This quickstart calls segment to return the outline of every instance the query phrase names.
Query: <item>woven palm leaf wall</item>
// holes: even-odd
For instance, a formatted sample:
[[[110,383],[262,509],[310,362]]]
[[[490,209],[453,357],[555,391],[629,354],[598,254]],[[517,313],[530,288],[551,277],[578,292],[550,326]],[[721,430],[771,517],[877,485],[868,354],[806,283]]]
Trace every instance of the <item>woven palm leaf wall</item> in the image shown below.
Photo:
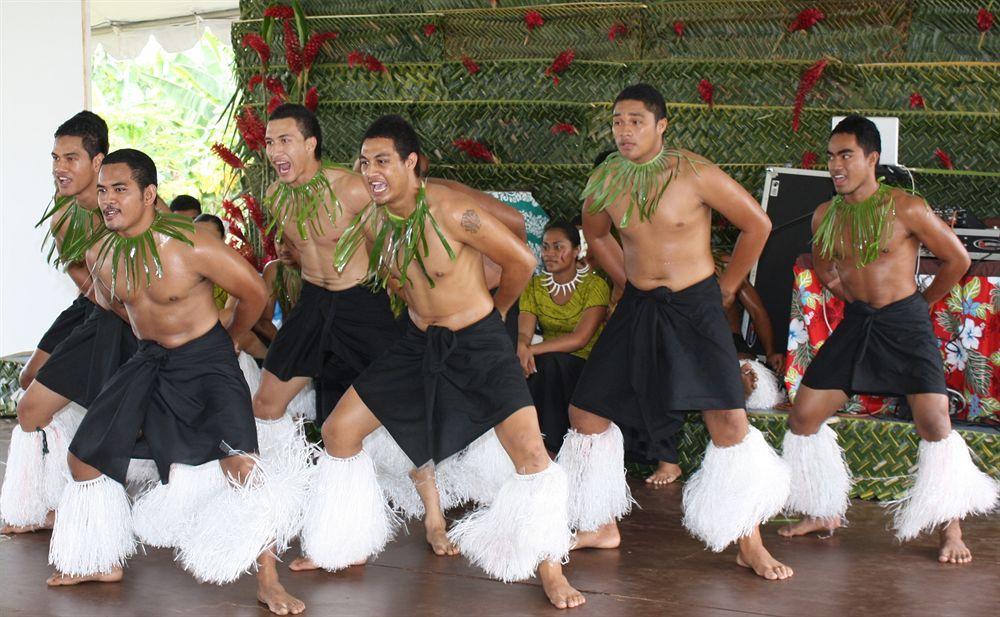
[[[328,156],[339,163],[353,162],[364,127],[380,114],[401,113],[415,123],[433,163],[432,173],[485,189],[529,189],[552,215],[572,215],[579,210],[578,196],[594,156],[611,147],[609,102],[623,86],[643,80],[660,88],[668,102],[668,141],[709,156],[759,198],[766,166],[799,165],[805,152],[824,153],[831,115],[852,112],[900,117],[900,161],[916,169],[917,189],[938,207],[968,207],[982,217],[999,214],[995,197],[1000,190],[1000,25],[982,34],[976,26],[981,0],[857,0],[797,1],[727,0],[557,3],[541,0],[499,1],[494,8],[487,0],[300,0],[311,32],[336,31],[339,37],[323,45],[308,81],[320,92],[318,113],[327,138]],[[261,69],[256,53],[239,45],[244,33],[260,31],[262,14],[270,2],[242,0],[242,19],[232,29],[241,88]],[[823,57],[830,63],[806,98],[799,131],[792,131],[793,108],[801,74]],[[473,160],[452,144],[461,137],[480,141],[497,157],[494,163]],[[290,81],[279,27],[268,73]],[[825,18],[806,32],[789,32],[789,25],[805,9],[820,9]],[[348,55],[357,51],[379,58],[387,73],[348,66]],[[555,85],[546,69],[567,48],[576,57]],[[711,107],[700,97],[698,85],[704,79],[715,87]],[[537,10],[545,23],[529,33],[523,15]],[[553,125],[571,123],[577,134],[553,133]],[[926,106],[910,109],[910,98],[918,92]],[[954,170],[945,170],[938,149],[953,161]],[[264,100],[246,96],[263,116]],[[462,59],[475,61],[479,72],[470,73]],[[612,27],[627,31],[609,38]]]

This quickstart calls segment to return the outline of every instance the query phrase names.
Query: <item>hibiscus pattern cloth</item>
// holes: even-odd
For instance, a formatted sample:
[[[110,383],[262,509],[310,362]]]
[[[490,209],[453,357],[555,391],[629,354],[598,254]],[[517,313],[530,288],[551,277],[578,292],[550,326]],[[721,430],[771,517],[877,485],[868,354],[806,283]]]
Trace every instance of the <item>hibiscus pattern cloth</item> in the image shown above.
[[[966,276],[947,296],[932,307],[932,321],[944,362],[946,387],[962,395],[962,403],[953,418],[971,422],[1000,424],[1000,276]],[[793,270],[795,278],[792,292],[785,383],[793,400],[806,369],[832,331],[844,318],[845,304],[824,289],[814,271],[802,263],[796,263]],[[893,415],[898,404],[897,398],[865,395],[851,397],[842,412],[868,415]],[[932,281],[932,275],[919,275],[918,280],[922,288]]]

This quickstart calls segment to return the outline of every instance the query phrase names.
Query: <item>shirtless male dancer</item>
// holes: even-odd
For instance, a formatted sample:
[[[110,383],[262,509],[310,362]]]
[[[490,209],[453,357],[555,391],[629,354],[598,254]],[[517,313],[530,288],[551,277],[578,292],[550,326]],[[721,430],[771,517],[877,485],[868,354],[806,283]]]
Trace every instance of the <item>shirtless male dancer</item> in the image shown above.
[[[782,452],[793,473],[788,509],[808,515],[803,521],[778,530],[785,537],[838,528],[848,508],[851,478],[835,433],[825,422],[855,393],[905,396],[912,411],[916,430],[921,439],[914,485],[897,506],[894,524],[899,540],[908,540],[940,526],[940,563],[969,563],[973,557],[962,539],[960,520],[968,515],[989,513],[997,505],[998,483],[977,469],[961,436],[951,428],[941,352],[932,325],[929,307],[948,294],[970,266],[970,257],[954,233],[919,197],[880,183],[875,174],[880,155],[880,134],[869,119],[850,114],[833,129],[828,144],[828,166],[837,196],[819,206],[812,218],[814,268],[824,286],[847,303],[845,316],[811,362],[797,391]],[[933,282],[921,293],[915,283],[917,252],[922,243],[942,262]]]
[[[594,256],[624,294],[591,353],[573,396],[569,412],[572,427],[557,458],[570,477],[570,520],[577,533],[577,548],[615,548],[621,541],[615,520],[630,511],[631,499],[623,468],[623,429],[648,443],[656,443],[671,426],[671,417],[689,410],[700,410],[711,439],[703,462],[683,490],[684,525],[717,553],[735,541],[739,546],[737,562],[769,580],[789,578],[793,571],[773,558],[763,545],[758,525],[780,511],[788,495],[788,471],[757,429],[748,424],[739,366],[724,307],[729,306],[769,235],[770,223],[762,209],[740,185],[707,160],[690,152],[664,148],[663,135],[667,125],[663,96],[651,86],[640,84],[623,89],[613,105],[612,130],[618,150],[593,171],[584,193],[583,228]],[[728,268],[716,279],[710,240],[711,210],[717,210],[741,231]],[[621,247],[611,234],[612,225],[621,232]]]
[[[84,262],[84,248],[90,237],[104,229],[97,206],[97,180],[101,162],[107,153],[107,128],[103,120],[89,112],[80,112],[57,129],[52,155],[54,176],[56,181],[56,202],[43,219],[49,223],[54,252],[49,257],[63,265],[81,290],[81,295],[59,317],[46,334],[21,377],[31,376],[17,407],[19,425],[13,429],[4,483],[0,491],[0,516],[5,522],[2,534],[19,533],[52,528],[55,508],[67,478],[66,452],[83,412],[118,367],[135,352],[136,342],[128,323],[115,313],[109,304],[94,305],[90,274]]]
[[[547,596],[557,608],[581,605],[585,598],[568,584],[560,569],[571,545],[565,510],[566,486],[562,470],[547,457],[532,402],[502,318],[516,301],[536,265],[530,250],[466,193],[440,185],[425,184],[418,176],[419,141],[412,127],[398,115],[377,119],[366,132],[361,150],[362,171],[374,203],[356,218],[337,251],[338,263],[345,263],[355,252],[368,253],[371,277],[381,286],[390,286],[407,301],[411,322],[402,337],[354,382],[322,427],[325,450],[317,467],[301,537],[304,554],[316,565],[333,572],[378,554],[392,537],[397,522],[377,482],[373,463],[361,442],[382,425],[417,468],[447,459],[493,428],[516,468],[488,508],[481,508],[457,523],[449,535],[462,552],[493,577],[506,581],[524,580],[538,571]],[[503,269],[498,292],[491,297],[486,286],[482,259],[485,254]]]
[[[266,292],[258,274],[213,232],[195,228],[189,219],[156,211],[156,167],[143,152],[127,149],[109,153],[101,169],[98,184],[100,206],[107,229],[87,250],[87,262],[95,278],[95,293],[121,301],[140,339],[139,351],[115,374],[91,405],[70,447],[69,464],[73,479],[62,493],[48,555],[57,572],[47,581],[52,586],[121,581],[125,562],[135,551],[136,535],[145,542],[140,520],[152,521],[145,530],[177,529],[177,535],[156,544],[178,549],[178,560],[200,580],[226,584],[253,567],[258,568],[258,599],[276,614],[301,613],[305,605],[286,592],[278,581],[273,550],[293,535],[296,522],[276,520],[275,510],[250,507],[276,495],[276,483],[291,484],[290,479],[262,477],[249,453],[258,450],[250,394],[234,353],[236,339],[252,325],[263,308]],[[122,484],[130,457],[154,459],[163,483],[136,501],[134,513]],[[223,328],[213,294],[215,284],[240,300],[230,324]],[[192,472],[199,468],[208,472],[196,479]],[[151,509],[145,500],[157,500]]]

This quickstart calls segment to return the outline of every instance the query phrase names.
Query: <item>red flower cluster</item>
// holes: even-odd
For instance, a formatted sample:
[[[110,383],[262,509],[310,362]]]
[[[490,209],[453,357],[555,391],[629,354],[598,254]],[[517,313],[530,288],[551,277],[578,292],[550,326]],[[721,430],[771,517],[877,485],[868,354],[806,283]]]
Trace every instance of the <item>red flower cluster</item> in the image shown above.
[[[480,67],[473,59],[468,56],[464,56],[460,59],[462,63],[470,75],[474,75],[480,71]]]
[[[229,149],[220,143],[214,143],[211,149],[219,158],[232,167],[238,169],[243,169],[245,166],[244,162],[234,153]]]
[[[568,69],[575,57],[575,52],[571,49],[567,49],[559,54],[552,63],[545,71],[545,75],[553,77],[553,84],[558,86],[559,80],[557,75]]]
[[[528,10],[524,16],[524,21],[526,26],[529,31],[533,31],[534,29],[543,25],[544,23],[544,19],[540,13],[536,10]]]
[[[551,130],[552,134],[559,134],[561,133],[569,135],[575,135],[579,133],[578,129],[572,124],[563,122],[564,123],[558,123],[552,126]]]
[[[924,100],[919,92],[912,92],[909,98],[909,105],[910,109],[925,108],[925,104]]]
[[[370,54],[365,54],[357,50],[348,54],[348,68],[363,67],[372,72],[379,72],[388,73],[387,69],[376,57]]]
[[[294,17],[294,12],[291,6],[277,4],[273,4],[265,9],[264,14],[265,17],[270,17],[278,19],[290,19]]]
[[[231,222],[230,231],[234,231],[235,227],[234,223],[243,223],[245,220],[242,210],[232,201],[228,199],[223,199],[222,206],[224,213],[224,218]]]
[[[674,22],[673,27],[676,36],[680,38],[684,36],[685,27],[685,23],[679,20]]]
[[[788,32],[800,31],[807,31],[821,21],[825,19],[824,13],[819,8],[809,8],[801,11],[792,23],[788,27]]]
[[[944,151],[940,148],[935,149],[935,156],[940,160],[941,164],[944,168],[949,170],[954,169],[953,163],[949,155]]]
[[[236,117],[237,129],[244,141],[251,150],[258,151],[264,147],[265,135],[265,125],[250,106],[245,106],[241,114]]]
[[[268,64],[270,57],[270,48],[261,36],[256,33],[246,33],[241,40],[241,46],[244,48],[251,47],[257,52],[262,64],[266,66]]]
[[[241,198],[247,210],[256,226],[262,230],[264,229],[264,221],[265,223],[263,212],[257,200],[249,193],[244,193]]]
[[[608,40],[614,41],[621,37],[623,38],[629,34],[629,30],[625,24],[620,22],[612,25],[608,32]]]
[[[280,80],[274,77],[267,76],[264,80],[266,89],[274,95],[287,100],[287,94],[283,85]]]
[[[807,169],[812,168],[816,164],[818,160],[818,156],[815,152],[811,151],[804,151],[801,160],[800,168]]]
[[[287,65],[290,71],[296,75],[300,74],[303,69],[303,56],[300,42],[290,19],[283,19],[284,42]]]
[[[311,68],[318,54],[321,47],[326,41],[337,39],[340,33],[334,32],[313,33],[302,50],[302,61],[306,70]]]
[[[985,33],[991,29],[994,23],[994,15],[985,8],[980,8],[977,14],[977,29],[981,32]]]
[[[311,111],[315,113],[318,107],[319,102],[317,88],[312,86],[307,92],[304,99],[304,106]]]
[[[285,101],[280,97],[276,95],[272,96],[267,105],[266,109],[269,116]]]
[[[698,84],[697,88],[700,97],[710,108],[713,106],[714,88],[713,84],[707,79],[702,79]]]
[[[472,158],[480,159],[491,163],[495,161],[494,155],[486,146],[477,140],[469,139],[457,139],[452,142],[454,146]]]
[[[806,95],[815,87],[829,61],[824,59],[816,62],[802,74],[796,95],[793,110],[793,117],[792,126],[794,132],[798,132],[800,125],[800,117]]]
[[[261,84],[264,78],[261,74],[256,74],[251,77],[248,83],[248,91],[253,92],[258,85]]]
[[[429,23],[423,26],[423,33],[425,37],[430,37],[434,35],[437,31],[437,25]]]

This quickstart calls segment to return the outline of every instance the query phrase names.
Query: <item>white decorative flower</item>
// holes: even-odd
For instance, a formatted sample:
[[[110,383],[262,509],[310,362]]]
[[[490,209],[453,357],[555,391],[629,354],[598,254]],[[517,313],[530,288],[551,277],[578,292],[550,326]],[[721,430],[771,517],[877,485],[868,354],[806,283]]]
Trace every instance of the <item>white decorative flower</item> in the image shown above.
[[[961,345],[967,349],[978,349],[979,344],[979,340],[983,332],[983,327],[976,325],[974,320],[967,317],[960,334]]]
[[[960,345],[949,344],[946,348],[947,349],[945,363],[954,370],[964,371],[966,365],[968,354],[966,348]]]
[[[807,343],[808,339],[808,333],[805,324],[797,318],[793,318],[789,325],[788,350],[792,350],[797,349],[799,345]]]

